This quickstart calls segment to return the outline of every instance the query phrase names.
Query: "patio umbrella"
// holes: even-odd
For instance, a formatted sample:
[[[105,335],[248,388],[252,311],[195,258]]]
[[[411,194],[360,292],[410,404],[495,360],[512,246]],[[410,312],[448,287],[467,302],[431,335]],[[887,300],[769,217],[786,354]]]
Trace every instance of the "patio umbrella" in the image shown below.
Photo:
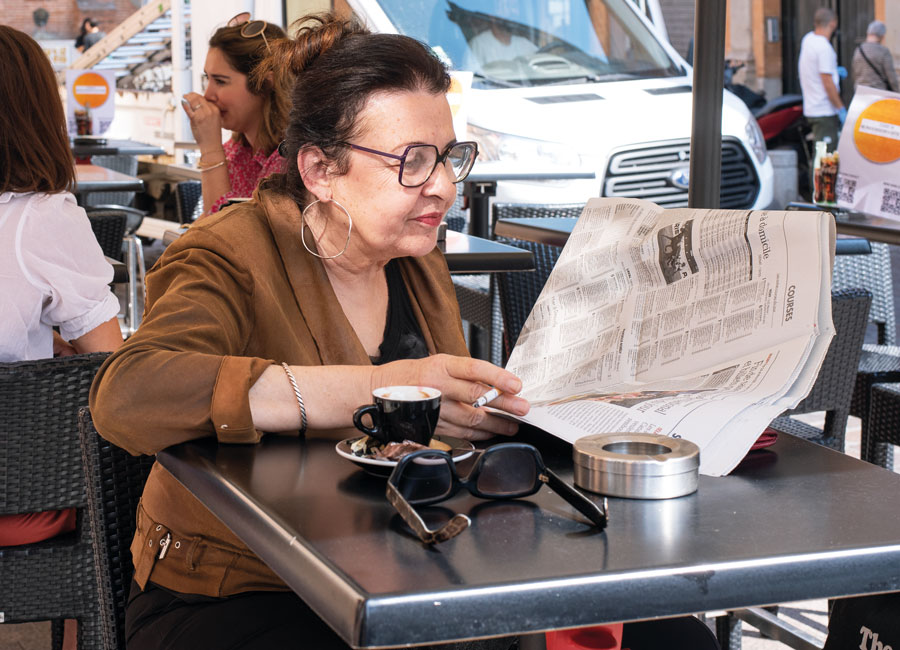
[[[721,158],[721,129],[724,76],[725,4],[722,0],[695,0],[693,82],[693,106],[690,163],[690,177],[688,203],[691,208],[718,208],[720,196]]]

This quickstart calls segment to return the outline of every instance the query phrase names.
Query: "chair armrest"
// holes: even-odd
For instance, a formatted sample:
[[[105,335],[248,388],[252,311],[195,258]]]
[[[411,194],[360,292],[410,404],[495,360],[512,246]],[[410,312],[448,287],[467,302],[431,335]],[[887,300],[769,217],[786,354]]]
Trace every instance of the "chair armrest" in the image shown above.
[[[849,255],[872,254],[872,249],[868,239],[856,237],[839,237],[836,241],[835,255]]]
[[[109,257],[106,257],[107,262],[112,266],[114,272],[112,282],[114,284],[127,283],[129,276],[127,267],[124,263]]]

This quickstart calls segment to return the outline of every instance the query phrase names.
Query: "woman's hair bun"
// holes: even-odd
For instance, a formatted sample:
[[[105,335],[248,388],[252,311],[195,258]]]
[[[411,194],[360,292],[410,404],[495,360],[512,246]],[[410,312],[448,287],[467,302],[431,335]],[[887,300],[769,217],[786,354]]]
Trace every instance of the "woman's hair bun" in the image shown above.
[[[340,18],[330,13],[307,15],[295,21],[291,26],[297,30],[294,39],[288,42],[289,58],[285,62],[294,75],[298,75],[311,66],[315,61],[343,39],[350,36],[370,33],[357,20]]]

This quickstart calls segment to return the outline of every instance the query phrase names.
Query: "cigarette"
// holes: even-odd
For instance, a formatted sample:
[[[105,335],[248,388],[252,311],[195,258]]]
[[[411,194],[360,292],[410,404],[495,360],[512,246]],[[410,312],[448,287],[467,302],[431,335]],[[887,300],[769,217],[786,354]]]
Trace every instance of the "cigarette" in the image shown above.
[[[500,396],[501,392],[498,388],[492,388],[480,397],[477,401],[472,404],[473,407],[478,408],[483,406],[494,400]]]

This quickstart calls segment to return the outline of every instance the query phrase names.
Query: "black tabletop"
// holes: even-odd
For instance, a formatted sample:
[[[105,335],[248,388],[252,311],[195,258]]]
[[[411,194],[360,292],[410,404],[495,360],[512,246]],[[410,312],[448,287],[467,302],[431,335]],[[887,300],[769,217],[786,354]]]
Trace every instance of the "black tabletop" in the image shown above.
[[[565,245],[577,221],[574,217],[539,217],[535,218],[499,218],[494,226],[494,235],[561,247]]]
[[[835,217],[837,233],[867,238],[872,241],[896,245],[900,245],[900,221],[879,217],[870,216],[860,213],[837,213]]]
[[[117,155],[121,154],[134,155],[165,155],[165,150],[158,146],[127,140],[107,139],[88,143],[71,143],[71,148],[75,156],[80,158],[95,155]]]
[[[81,194],[102,191],[143,191],[144,187],[143,180],[112,170],[92,164],[76,164],[76,183],[75,194]]]
[[[454,231],[447,231],[445,242],[439,242],[439,246],[443,249],[450,273],[466,274],[534,270],[534,255],[529,251],[493,241]]]
[[[537,218],[499,218],[494,227],[495,234],[499,236],[535,242],[553,246],[564,246],[578,219],[570,217],[541,217]],[[835,254],[840,255],[867,254],[871,253],[870,240],[885,241],[884,237],[888,232],[896,239],[895,243],[900,243],[900,222],[894,223],[886,219],[876,220],[868,217],[855,223],[848,217],[843,220],[836,218],[836,229],[840,236],[837,240]],[[847,223],[860,226],[856,231],[848,231]],[[874,232],[876,236],[870,236]]]
[[[388,646],[475,638],[852,594],[900,590],[900,476],[829,449],[782,434],[774,446],[750,453],[731,475],[721,478],[701,477],[697,493],[665,501],[610,499],[610,527],[598,533],[560,497],[546,488],[529,498],[510,502],[483,501],[465,493],[421,511],[427,518],[465,512],[473,525],[458,537],[431,549],[407,531],[384,497],[384,479],[371,476],[334,452],[335,440],[307,440],[270,436],[257,445],[218,445],[213,439],[183,444],[159,453],[159,462],[199,498],[352,646]],[[529,429],[518,436],[539,446],[548,465],[572,480],[571,446],[540,432]]]

